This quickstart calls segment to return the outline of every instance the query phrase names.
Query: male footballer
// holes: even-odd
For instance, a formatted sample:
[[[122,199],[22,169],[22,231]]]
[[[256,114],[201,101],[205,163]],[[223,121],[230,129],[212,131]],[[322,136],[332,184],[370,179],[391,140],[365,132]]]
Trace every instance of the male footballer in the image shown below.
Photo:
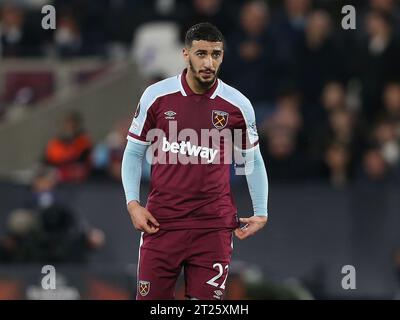
[[[254,110],[249,100],[237,90],[217,78],[224,55],[224,39],[220,31],[210,23],[201,23],[193,26],[186,33],[183,57],[187,67],[181,74],[158,82],[148,87],[141,96],[129,131],[122,166],[122,179],[129,213],[135,228],[141,231],[137,277],[137,300],[173,299],[176,282],[183,267],[185,283],[185,294],[188,299],[215,300],[223,299],[233,247],[233,233],[241,240],[246,239],[264,227],[267,222],[268,181],[265,166],[259,149]],[[254,211],[251,217],[239,219],[230,188],[230,173],[233,153],[238,170],[242,169],[247,181]],[[142,162],[144,158],[151,162],[151,184],[146,206],[142,206],[139,195]]]

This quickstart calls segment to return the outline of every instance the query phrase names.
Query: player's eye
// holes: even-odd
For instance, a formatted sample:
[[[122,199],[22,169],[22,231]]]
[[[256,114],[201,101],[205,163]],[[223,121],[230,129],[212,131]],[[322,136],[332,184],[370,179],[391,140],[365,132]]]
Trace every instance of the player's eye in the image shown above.
[[[205,55],[205,53],[203,52],[199,52],[198,51],[197,56],[202,57],[206,56]]]
[[[213,58],[219,58],[221,54],[220,52],[215,52],[211,55],[213,55]]]

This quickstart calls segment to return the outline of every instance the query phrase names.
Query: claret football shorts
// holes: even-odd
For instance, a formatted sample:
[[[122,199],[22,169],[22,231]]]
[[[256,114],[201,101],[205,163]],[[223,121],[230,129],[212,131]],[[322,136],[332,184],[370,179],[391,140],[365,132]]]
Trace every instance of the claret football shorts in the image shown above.
[[[233,246],[233,236],[232,229],[192,229],[190,230],[160,230],[154,234],[142,233],[139,251],[137,290],[136,300],[161,300],[174,299],[175,285],[183,267],[184,268],[185,296],[190,299],[211,300],[223,300]]]

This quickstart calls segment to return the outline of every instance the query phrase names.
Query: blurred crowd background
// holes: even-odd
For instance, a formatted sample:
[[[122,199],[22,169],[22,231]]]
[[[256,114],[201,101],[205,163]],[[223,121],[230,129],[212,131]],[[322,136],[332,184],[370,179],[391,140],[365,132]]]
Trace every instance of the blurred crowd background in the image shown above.
[[[21,58],[25,57],[69,59],[86,56],[98,56],[104,59],[135,59],[148,79],[155,81],[180,72],[182,65],[180,54],[184,34],[188,27],[199,21],[210,21],[219,27],[226,37],[226,55],[221,74],[221,78],[247,95],[255,106],[262,142],[263,153],[268,163],[270,181],[289,182],[298,180],[323,179],[338,187],[352,182],[387,184],[399,182],[400,92],[400,49],[399,45],[400,11],[398,3],[392,0],[346,1],[356,7],[356,30],[343,30],[341,26],[341,8],[345,2],[324,0],[248,1],[199,0],[195,1],[114,1],[110,0],[90,1],[51,1],[57,11],[57,30],[44,31],[41,27],[42,15],[38,6],[44,1],[18,1],[4,2],[1,7],[1,57],[6,58]],[[0,111],[3,115],[17,98],[28,104],[52,93],[53,76],[42,74],[31,80],[40,84],[18,85],[17,74],[6,83],[6,90],[2,94]]]
[[[57,70],[67,67],[72,88],[89,86],[110,76],[114,64],[133,63],[141,84],[134,88],[139,94],[144,87],[156,81],[181,72],[184,66],[181,55],[185,31],[196,22],[208,21],[216,25],[225,35],[225,57],[219,78],[238,89],[250,99],[255,109],[262,152],[266,165],[272,192],[275,186],[296,186],[298,191],[287,192],[288,201],[305,186],[322,186],[333,196],[357,188],[370,192],[372,202],[378,193],[380,200],[372,213],[378,214],[387,207],[386,194],[399,191],[400,176],[400,3],[395,0],[342,1],[326,0],[271,0],[267,1],[221,0],[95,0],[20,0],[16,1],[0,1],[0,65],[6,66],[6,71],[0,72],[0,129],[29,118],[54,99],[62,88]],[[70,208],[73,200],[59,197],[58,189],[110,182],[114,189],[120,188],[120,170],[126,135],[136,103],[124,106],[126,114],[109,125],[104,123],[103,134],[93,134],[89,120],[79,106],[86,104],[78,99],[73,108],[63,110],[52,135],[43,137],[39,156],[25,168],[29,171],[18,203],[10,214],[2,211],[5,234],[0,245],[0,262],[82,262],[87,260],[87,254],[113,242],[103,229],[94,227]],[[57,14],[57,27],[54,31],[41,29],[42,5],[54,4]],[[353,5],[356,10],[356,30],[343,30],[341,9],[345,5]],[[295,285],[298,295],[285,294],[285,289],[274,287],[262,297],[273,297],[272,292],[280,292],[274,297],[312,297],[309,292]],[[397,251],[391,247],[391,254],[384,257],[391,265],[389,271],[399,275],[400,265]],[[68,69],[70,61],[97,61],[93,67]],[[232,275],[232,285],[240,299],[240,278]],[[54,61],[52,68],[31,66],[42,61]],[[232,175],[233,188],[242,188],[243,180]],[[144,164],[143,183],[149,180],[149,166]],[[388,210],[398,211],[400,205],[394,200]],[[280,202],[272,206],[279,216]],[[10,183],[10,175],[3,174],[5,183]],[[322,294],[314,282],[315,295]],[[369,250],[364,243],[354,247]],[[400,240],[395,234],[390,243]],[[24,69],[25,61],[29,61],[29,67]]]

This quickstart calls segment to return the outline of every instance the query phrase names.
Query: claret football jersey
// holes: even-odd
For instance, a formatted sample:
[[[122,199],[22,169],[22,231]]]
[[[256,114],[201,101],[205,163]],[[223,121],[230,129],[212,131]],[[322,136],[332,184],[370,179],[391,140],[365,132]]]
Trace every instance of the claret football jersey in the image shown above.
[[[151,161],[151,176],[150,191],[147,201],[146,207],[160,223],[162,229],[221,228],[238,228],[237,210],[230,189],[230,167],[232,163],[232,154],[234,150],[245,150],[255,147],[258,142],[254,110],[249,100],[237,90],[218,79],[210,89],[203,94],[197,94],[192,91],[186,81],[186,70],[181,74],[158,82],[148,87],[144,92],[136,109],[127,139],[136,143],[149,145],[146,156],[147,161]]]

